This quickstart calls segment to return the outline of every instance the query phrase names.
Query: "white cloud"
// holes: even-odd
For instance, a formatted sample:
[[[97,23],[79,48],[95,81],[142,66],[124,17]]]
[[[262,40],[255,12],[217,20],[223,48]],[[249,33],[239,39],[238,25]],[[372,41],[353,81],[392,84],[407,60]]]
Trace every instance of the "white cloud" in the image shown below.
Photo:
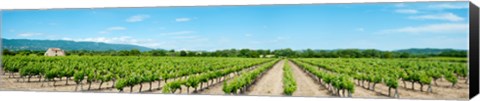
[[[393,6],[398,7],[403,7],[407,6],[403,3],[398,3],[400,4],[396,4]]]
[[[126,30],[126,28],[125,27],[121,27],[117,26],[118,27],[110,27],[106,29],[110,31],[119,30]]]
[[[150,17],[149,15],[134,15],[136,16],[132,16],[126,19],[126,22],[139,22],[144,20]]]
[[[114,37],[110,38],[104,37],[99,37],[89,38],[77,39],[74,41],[84,41],[97,42],[112,43],[122,44],[129,43],[136,43],[139,41],[135,39],[132,39],[132,37],[126,36],[122,36],[120,37]]]
[[[104,34],[108,34],[110,32],[106,31],[100,31],[97,33]]]
[[[185,40],[188,42],[197,43],[198,44],[202,44],[199,42],[207,42],[211,39],[207,38],[196,37],[194,38],[189,40]]]
[[[418,13],[418,11],[414,9],[399,9],[395,10],[396,13],[409,14],[414,14]]]
[[[60,40],[68,40],[73,41],[75,39],[65,37]]]
[[[445,4],[447,3],[443,4],[430,5],[427,7],[434,9],[467,9],[469,7],[468,3],[456,4]]]
[[[411,26],[402,28],[385,30],[380,33],[411,33],[415,34],[428,33],[462,33],[460,34],[467,33],[468,31],[468,24],[462,23],[445,23],[441,24],[434,24],[419,26]]]
[[[363,28],[357,28],[354,30],[362,32],[366,30]]]
[[[114,27],[110,27],[98,32],[98,33],[103,34],[107,34],[113,31],[127,30],[126,29],[128,28],[124,27],[116,26]]]
[[[187,22],[191,20],[190,18],[176,18],[175,21],[178,22]]]
[[[170,38],[179,39],[195,39],[200,37],[193,35],[186,35],[184,36],[174,36]]]
[[[101,37],[83,38],[76,39],[70,38],[62,38],[62,40],[68,40],[80,42],[100,42],[104,43],[119,44],[127,44],[143,46],[153,48],[158,47],[160,44],[154,40],[150,39],[138,39],[128,36],[122,36],[118,37],[110,37],[112,38],[105,37]]]
[[[191,33],[195,33],[195,31],[176,31],[178,32],[173,32],[161,33],[159,34],[165,37],[172,38],[170,39],[183,40],[188,40],[192,41],[197,40],[201,40],[202,38],[202,37]]]
[[[273,43],[284,42],[285,41],[289,38],[286,37],[279,36],[274,39],[269,42]]]
[[[28,33],[23,33],[17,34],[17,36],[24,37],[31,37],[36,36],[43,35],[43,33],[36,33],[26,32]]]
[[[160,35],[182,35],[194,33],[194,31],[179,31],[175,32],[170,32],[164,33],[160,33]]]
[[[452,13],[443,13],[445,14],[440,14],[428,15],[412,16],[409,17],[409,19],[425,20],[440,20],[455,21],[462,21],[465,19],[463,18],[458,16]]]

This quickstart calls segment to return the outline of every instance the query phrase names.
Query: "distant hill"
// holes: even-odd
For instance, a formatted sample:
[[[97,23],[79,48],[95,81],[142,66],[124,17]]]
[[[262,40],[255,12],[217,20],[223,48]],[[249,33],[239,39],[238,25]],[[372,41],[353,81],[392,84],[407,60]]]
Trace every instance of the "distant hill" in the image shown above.
[[[2,38],[2,47],[3,49],[7,49],[15,51],[20,50],[41,50],[43,51],[53,47],[60,48],[64,50],[91,50],[95,51],[116,50],[125,50],[138,49],[141,51],[146,51],[151,50],[153,49],[141,46],[124,44],[113,44],[97,42],[80,42],[61,40],[42,40],[20,39],[6,39]],[[392,52],[404,52],[409,53],[412,55],[425,55],[432,54],[437,55],[442,53],[443,52],[450,52],[454,51],[461,52],[465,52],[468,50],[450,49],[427,48],[409,48],[411,49],[406,49],[396,50]],[[337,51],[335,50],[323,50],[326,51]],[[364,49],[357,49],[360,50],[366,50]],[[314,50],[317,51],[321,51],[319,50]]]
[[[20,39],[6,39],[2,38],[2,48],[4,49],[15,50],[46,50],[53,47],[60,48],[64,50],[92,50],[96,51],[115,50],[126,50],[137,49],[141,51],[146,51],[151,50],[153,49],[141,46],[134,45],[120,44],[112,44],[97,42],[80,42],[61,40],[40,40]]]
[[[451,49],[445,49],[429,48],[412,48],[410,49],[404,49],[394,51],[396,52],[404,52],[409,53],[415,55],[433,54],[439,54],[443,52],[458,51],[464,51],[466,52],[467,50]]]

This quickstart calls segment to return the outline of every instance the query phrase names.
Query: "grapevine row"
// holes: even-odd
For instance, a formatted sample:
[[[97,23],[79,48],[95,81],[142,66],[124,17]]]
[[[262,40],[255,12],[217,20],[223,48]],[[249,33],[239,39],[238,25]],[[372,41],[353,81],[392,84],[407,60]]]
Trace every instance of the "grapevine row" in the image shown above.
[[[292,95],[295,91],[297,88],[295,80],[293,76],[292,70],[288,62],[285,62],[284,65],[283,70],[284,72],[283,76],[283,80],[282,78],[283,82],[284,94],[288,95]],[[288,61],[287,59],[286,61]]]
[[[272,61],[258,67],[254,70],[244,73],[237,77],[233,78],[233,80],[229,82],[224,82],[223,87],[222,89],[224,93],[229,94],[237,94],[239,90],[241,92],[239,93],[244,93],[257,79],[255,78],[260,77],[266,72],[264,71],[266,71],[273,67],[279,60],[279,59]]]

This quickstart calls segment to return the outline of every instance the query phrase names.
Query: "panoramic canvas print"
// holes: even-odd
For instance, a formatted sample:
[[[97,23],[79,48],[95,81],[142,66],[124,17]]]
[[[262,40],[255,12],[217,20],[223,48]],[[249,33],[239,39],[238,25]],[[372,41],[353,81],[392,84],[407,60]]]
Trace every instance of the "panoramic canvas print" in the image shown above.
[[[468,2],[412,2],[404,3],[319,4],[216,6],[166,7],[132,8],[53,9],[41,10],[1,10],[1,38],[2,46],[0,90],[9,91],[97,92],[122,93],[173,94],[200,95],[230,95],[328,97],[361,98],[426,99],[445,99],[466,100],[469,96],[468,44],[469,16]]]

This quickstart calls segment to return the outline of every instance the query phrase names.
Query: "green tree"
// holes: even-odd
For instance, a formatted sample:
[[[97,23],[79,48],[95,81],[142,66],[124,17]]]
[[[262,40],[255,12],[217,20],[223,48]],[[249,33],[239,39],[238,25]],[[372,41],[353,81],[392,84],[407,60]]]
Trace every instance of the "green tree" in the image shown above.
[[[187,52],[185,50],[181,50],[183,51],[180,51],[180,56],[187,56]]]
[[[132,49],[131,51],[130,49],[129,55],[133,56],[137,56],[141,55],[141,52],[137,49]]]

